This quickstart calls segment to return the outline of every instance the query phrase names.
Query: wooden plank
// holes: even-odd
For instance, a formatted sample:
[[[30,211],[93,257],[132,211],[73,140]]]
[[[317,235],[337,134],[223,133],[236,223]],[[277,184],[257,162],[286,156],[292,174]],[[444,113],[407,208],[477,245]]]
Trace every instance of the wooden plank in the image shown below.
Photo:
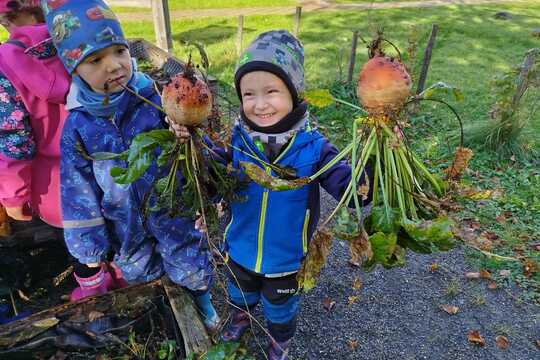
[[[236,44],[237,56],[240,56],[242,52],[243,31],[244,20],[244,16],[239,14],[238,19],[238,23],[236,40]]]
[[[154,26],[156,36],[156,40],[157,46],[161,48],[170,53],[172,52],[173,46],[171,30],[169,8],[168,4],[168,0],[151,0]]]
[[[163,277],[162,282],[181,333],[184,340],[184,345],[186,354],[202,354],[207,352],[211,345],[211,341],[207,333],[203,323],[200,318],[195,304],[190,295],[184,289],[170,281],[167,277]]]
[[[431,32],[425,52],[422,66],[421,71],[419,78],[418,85],[416,93],[419,94],[424,90],[426,80],[432,54],[432,50],[434,45],[437,33],[438,28],[437,24],[433,24]]]
[[[11,234],[11,230],[9,222],[9,218],[6,211],[4,207],[0,204],[0,236],[5,237],[10,235]]]
[[[145,284],[135,285],[122,289],[109,292],[105,294],[86,298],[77,302],[64,304],[45,310],[9,324],[4,325],[0,325],[0,347],[5,347],[10,348],[22,342],[29,340],[64,320],[80,319],[87,322],[92,312],[111,313],[115,314],[124,313],[130,309],[138,306],[149,299],[163,294],[163,290],[161,280],[156,280]]]
[[[358,35],[358,31],[353,31],[351,48],[347,78],[347,82],[352,82],[353,74],[355,65],[357,46]]]
[[[302,7],[301,6],[297,6],[296,9],[294,18],[293,29],[293,35],[297,38],[298,38],[300,30],[301,15],[302,11]]]

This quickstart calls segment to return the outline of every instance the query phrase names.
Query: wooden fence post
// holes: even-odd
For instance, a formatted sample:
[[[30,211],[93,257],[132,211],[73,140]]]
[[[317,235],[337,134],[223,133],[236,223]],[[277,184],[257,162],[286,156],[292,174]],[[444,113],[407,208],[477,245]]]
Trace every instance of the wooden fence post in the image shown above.
[[[155,33],[157,46],[161,48],[170,53],[172,52],[173,46],[171,31],[170,16],[169,11],[168,0],[151,0],[152,9],[154,26]]]
[[[349,83],[352,81],[355,63],[356,57],[357,44],[358,36],[358,31],[353,31],[352,40],[351,51],[350,55],[348,72],[347,77],[347,82]]]
[[[296,10],[294,18],[293,31],[293,35],[298,38],[300,29],[300,24],[301,18],[302,8],[303,7],[300,6],[296,7]]]
[[[239,15],[238,20],[238,24],[236,40],[236,44],[237,56],[240,56],[242,52],[243,31],[244,17],[243,15]]]
[[[421,72],[419,78],[418,85],[416,93],[419,94],[424,90],[425,82],[426,81],[432,53],[432,51],[435,41],[438,27],[437,24],[433,24],[431,32],[426,49],[425,49],[422,67]]]

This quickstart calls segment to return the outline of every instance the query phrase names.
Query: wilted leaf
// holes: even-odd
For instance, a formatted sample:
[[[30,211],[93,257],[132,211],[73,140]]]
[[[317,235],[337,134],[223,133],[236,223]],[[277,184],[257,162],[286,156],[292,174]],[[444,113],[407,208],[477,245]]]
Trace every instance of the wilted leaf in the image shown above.
[[[428,266],[428,271],[432,273],[436,271],[439,267],[440,266],[436,263],[433,263]]]
[[[369,259],[373,257],[373,253],[367,232],[362,227],[359,232],[358,236],[357,236],[351,240],[349,248],[350,252],[351,260],[352,263],[360,263],[360,259]]]
[[[55,317],[51,317],[53,318],[49,318],[37,321],[33,323],[32,322],[32,326],[40,328],[49,328],[54,326],[59,323],[59,320]]]
[[[403,239],[400,245],[405,246],[416,252],[427,253],[438,251],[445,251],[449,250],[454,246],[453,239],[454,235],[452,229],[454,222],[446,217],[440,217],[434,220],[414,222],[410,221],[403,221],[402,226],[409,237],[407,240]]]
[[[462,147],[457,147],[454,159],[451,165],[446,169],[444,171],[450,179],[457,180],[461,177],[468,166],[469,162],[473,155],[473,151],[471,149]]]
[[[456,306],[448,305],[441,305],[441,309],[445,311],[447,313],[452,315],[456,314],[459,310],[460,309]]]
[[[497,283],[493,281],[490,281],[487,286],[489,288],[487,289],[493,290],[497,289]]]
[[[304,93],[304,99],[311,105],[318,107],[325,107],[333,103],[334,100],[329,90],[325,89],[314,89]]]
[[[246,174],[250,179],[259,185],[271,190],[276,191],[283,191],[295,189],[299,188],[306,185],[310,182],[309,178],[305,177],[292,180],[287,180],[276,177],[270,175],[257,165],[253,163],[241,161],[240,164],[243,167]]]
[[[353,280],[352,289],[356,291],[361,289],[362,285],[361,279],[358,277],[357,277]]]
[[[476,345],[483,346],[481,347],[485,346],[485,340],[480,334],[478,330],[470,330],[467,335],[468,341]]]
[[[523,272],[524,276],[529,277],[530,277],[534,274],[538,273],[540,269],[539,265],[532,259],[528,258],[525,258],[523,262]]]
[[[332,299],[328,297],[323,300],[323,306],[327,311],[331,311],[334,307],[336,303],[336,302],[332,300]]]
[[[505,350],[507,349],[509,345],[509,340],[504,336],[500,335],[495,338],[497,346],[501,349]]]
[[[93,310],[88,315],[88,321],[92,322],[104,316],[105,314],[101,312]]]
[[[485,279],[491,279],[491,275],[487,270],[483,269],[481,269],[479,273],[480,274],[480,278]]]
[[[299,288],[303,288],[306,292],[312,289],[315,285],[321,270],[324,265],[332,243],[332,236],[327,231],[321,230],[317,230],[314,235],[309,245],[307,256],[305,258],[302,262],[301,267],[297,275],[297,277]]]
[[[535,341],[535,343],[538,349],[539,348],[540,350],[540,339],[539,339]]]
[[[349,339],[348,342],[348,346],[351,351],[355,351],[357,349],[359,344],[358,340],[354,339]]]

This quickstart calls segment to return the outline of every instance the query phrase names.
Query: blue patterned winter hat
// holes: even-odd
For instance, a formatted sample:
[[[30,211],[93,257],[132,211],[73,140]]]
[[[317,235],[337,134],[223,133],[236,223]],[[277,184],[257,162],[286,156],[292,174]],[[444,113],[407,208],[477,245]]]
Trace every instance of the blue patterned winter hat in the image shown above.
[[[241,78],[246,74],[253,71],[267,71],[272,73],[282,79],[288,88],[292,96],[295,107],[305,89],[304,76],[304,50],[302,45],[299,40],[286,30],[275,30],[266,32],[259,35],[249,46],[244,52],[239,61],[235,74],[235,85],[238,95],[241,101],[240,84]]]
[[[42,0],[41,5],[44,11],[48,28],[58,52],[58,54],[70,75],[80,63],[89,55],[112,45],[129,45],[124,37],[119,21],[109,7],[102,0]]]

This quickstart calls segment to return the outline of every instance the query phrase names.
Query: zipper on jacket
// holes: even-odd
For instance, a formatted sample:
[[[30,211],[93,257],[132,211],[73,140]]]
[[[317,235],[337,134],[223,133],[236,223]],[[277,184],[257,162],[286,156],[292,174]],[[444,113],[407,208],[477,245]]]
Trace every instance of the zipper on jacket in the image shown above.
[[[268,200],[269,190],[265,189],[262,196],[261,206],[261,210],[259,223],[257,249],[257,255],[255,267],[255,272],[260,273],[261,271],[263,248],[264,231],[265,223],[266,211]],[[270,174],[271,168],[269,167],[265,167],[266,174]]]
[[[310,217],[310,209],[307,209],[306,212],[303,226],[302,235],[302,241],[303,255],[307,254],[308,246],[307,236]]]

